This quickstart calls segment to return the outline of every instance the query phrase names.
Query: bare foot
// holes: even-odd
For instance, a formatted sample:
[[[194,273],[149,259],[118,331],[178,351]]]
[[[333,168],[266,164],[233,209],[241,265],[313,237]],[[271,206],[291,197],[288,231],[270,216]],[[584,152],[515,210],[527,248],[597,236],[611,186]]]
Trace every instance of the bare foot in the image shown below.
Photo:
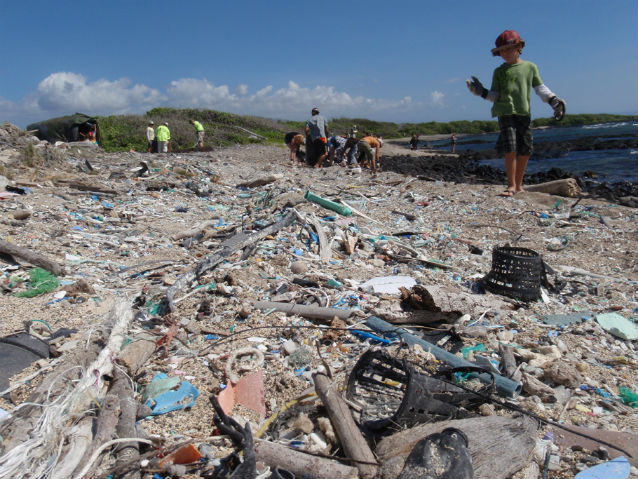
[[[516,192],[510,189],[506,189],[499,195],[502,197],[513,197],[515,193]]]

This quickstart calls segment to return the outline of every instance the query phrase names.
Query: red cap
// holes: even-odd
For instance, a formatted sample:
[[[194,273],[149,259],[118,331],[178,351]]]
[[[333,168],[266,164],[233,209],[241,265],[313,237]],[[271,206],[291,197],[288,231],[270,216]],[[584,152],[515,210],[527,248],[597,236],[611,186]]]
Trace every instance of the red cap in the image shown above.
[[[521,38],[518,32],[514,30],[506,30],[498,36],[495,42],[496,47],[491,50],[493,56],[499,56],[501,50],[513,45],[521,45],[521,47],[525,47],[525,42]]]

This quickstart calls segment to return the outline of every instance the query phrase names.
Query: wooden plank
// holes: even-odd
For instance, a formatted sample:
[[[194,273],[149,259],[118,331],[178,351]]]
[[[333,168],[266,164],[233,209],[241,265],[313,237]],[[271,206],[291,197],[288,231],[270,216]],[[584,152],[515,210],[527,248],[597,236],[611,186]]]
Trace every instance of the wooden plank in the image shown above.
[[[356,461],[362,461],[355,463],[361,478],[368,479],[375,477],[378,470],[375,457],[353,418],[347,404],[340,395],[336,386],[327,376],[321,373],[314,373],[313,378],[317,394],[328,411],[329,417],[346,455]]]

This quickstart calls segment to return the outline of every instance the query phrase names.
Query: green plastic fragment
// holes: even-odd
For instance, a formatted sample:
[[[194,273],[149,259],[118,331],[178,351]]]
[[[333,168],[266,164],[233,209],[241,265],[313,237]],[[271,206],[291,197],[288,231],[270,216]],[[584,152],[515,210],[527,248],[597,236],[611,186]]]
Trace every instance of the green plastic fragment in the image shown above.
[[[482,342],[477,344],[477,345],[470,347],[470,346],[462,348],[462,354],[464,359],[468,359],[467,358],[470,352],[474,351],[475,352],[486,351],[486,349]]]
[[[638,394],[634,392],[630,389],[626,387],[619,387],[619,395],[622,401],[629,406],[633,408],[638,408]]]
[[[59,280],[51,273],[41,268],[34,268],[29,271],[30,277],[30,288],[29,290],[16,293],[15,296],[20,297],[32,298],[36,296],[54,291],[59,285]]]
[[[148,384],[145,388],[142,397],[142,402],[144,403],[150,398],[158,397],[157,396],[173,389],[179,385],[181,381],[180,377],[175,376],[162,379],[155,379]]]

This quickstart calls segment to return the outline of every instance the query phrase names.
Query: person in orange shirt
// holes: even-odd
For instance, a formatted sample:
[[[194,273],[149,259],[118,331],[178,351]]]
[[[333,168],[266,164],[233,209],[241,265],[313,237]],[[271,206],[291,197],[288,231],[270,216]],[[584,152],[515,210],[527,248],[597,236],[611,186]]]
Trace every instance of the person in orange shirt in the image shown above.
[[[376,176],[377,169],[377,165],[379,158],[379,151],[383,144],[382,138],[376,138],[372,136],[365,136],[357,143],[358,151],[364,156],[364,160],[370,163],[371,167],[372,174]],[[373,153],[373,148],[375,150]]]

